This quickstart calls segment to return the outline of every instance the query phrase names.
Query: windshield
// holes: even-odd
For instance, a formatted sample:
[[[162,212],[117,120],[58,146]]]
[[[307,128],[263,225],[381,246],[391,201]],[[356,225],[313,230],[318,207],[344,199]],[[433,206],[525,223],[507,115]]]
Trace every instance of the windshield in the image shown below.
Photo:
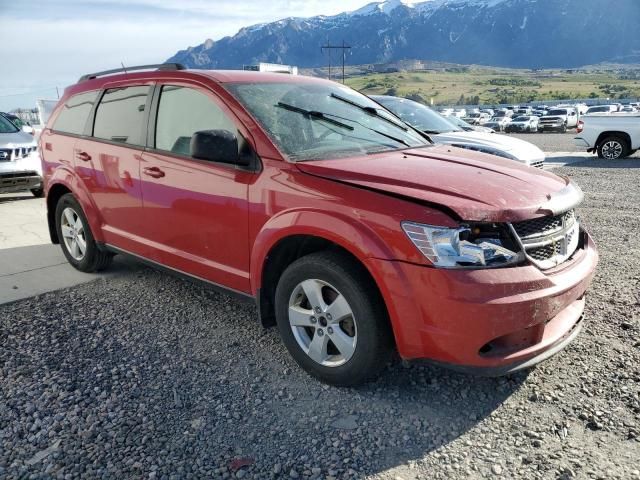
[[[530,117],[526,116],[521,116],[514,119],[513,122],[526,122],[530,120]]]
[[[423,104],[411,100],[394,97],[376,96],[372,96],[373,99],[381,104],[404,121],[420,131],[436,134],[462,130],[460,128],[452,124],[449,120]]]
[[[366,97],[340,84],[291,82],[287,83],[246,83],[226,84],[228,88],[258,121],[284,154],[294,161],[329,159],[430,145],[428,141]]]
[[[565,110],[550,110],[548,114],[549,115],[561,115],[559,116],[567,115],[567,111]]]
[[[588,109],[588,113],[601,112],[606,112],[610,111],[610,108],[608,107],[592,107]]]
[[[18,131],[20,130],[11,122],[2,115],[0,115],[0,133],[14,133]]]

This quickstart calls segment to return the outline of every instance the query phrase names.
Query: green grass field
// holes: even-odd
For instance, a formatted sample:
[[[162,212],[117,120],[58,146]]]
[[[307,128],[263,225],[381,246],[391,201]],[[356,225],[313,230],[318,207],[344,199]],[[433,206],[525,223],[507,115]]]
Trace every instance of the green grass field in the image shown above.
[[[640,98],[640,70],[597,69],[586,71],[547,70],[541,71],[501,69],[496,68],[459,66],[439,70],[357,75],[351,76],[346,80],[346,84],[366,94],[386,94],[402,96],[437,105],[450,104],[504,104],[538,101],[588,98]]]

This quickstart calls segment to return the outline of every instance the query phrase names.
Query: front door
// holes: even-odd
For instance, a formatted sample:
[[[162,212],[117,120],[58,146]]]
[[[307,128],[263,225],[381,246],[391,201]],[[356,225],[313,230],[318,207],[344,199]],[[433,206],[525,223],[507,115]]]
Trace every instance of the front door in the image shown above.
[[[194,159],[190,155],[190,139],[195,132],[206,130],[229,130],[238,137],[240,144],[249,136],[242,126],[213,93],[203,89],[184,85],[163,85],[160,89],[154,133],[151,147],[142,156],[141,170],[144,211],[144,225],[154,253],[152,258],[162,264],[238,291],[249,292],[248,201],[248,186],[255,178],[255,172],[238,169],[235,165],[216,163]]]

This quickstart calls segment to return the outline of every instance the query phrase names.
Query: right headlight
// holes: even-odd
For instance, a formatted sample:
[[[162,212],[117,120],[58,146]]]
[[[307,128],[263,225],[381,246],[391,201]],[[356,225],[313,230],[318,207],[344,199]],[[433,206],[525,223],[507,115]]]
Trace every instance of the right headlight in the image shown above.
[[[425,257],[437,267],[450,268],[485,268],[506,266],[521,262],[524,258],[524,255],[510,239],[507,230],[493,224],[478,226],[462,226],[458,228],[449,228],[426,225],[410,222],[402,222],[402,228],[411,241]]]

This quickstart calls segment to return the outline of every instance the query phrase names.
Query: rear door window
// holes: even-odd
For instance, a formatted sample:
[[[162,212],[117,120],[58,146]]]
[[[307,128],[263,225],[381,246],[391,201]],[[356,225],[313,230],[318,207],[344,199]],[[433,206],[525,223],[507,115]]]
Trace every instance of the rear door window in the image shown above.
[[[93,137],[119,143],[134,145],[144,145],[145,131],[144,125],[145,113],[150,86],[133,86],[106,90],[97,108],[94,125]]]
[[[91,91],[72,96],[63,106],[60,113],[56,119],[52,127],[54,131],[79,135],[83,135],[87,121],[98,95],[98,91]]]
[[[162,87],[157,114],[155,137],[155,148],[161,150],[180,155],[190,156],[190,144],[191,138],[195,132],[207,130],[226,130],[240,137],[234,124],[218,105],[209,97],[205,94],[192,88],[178,86],[166,85]]]

